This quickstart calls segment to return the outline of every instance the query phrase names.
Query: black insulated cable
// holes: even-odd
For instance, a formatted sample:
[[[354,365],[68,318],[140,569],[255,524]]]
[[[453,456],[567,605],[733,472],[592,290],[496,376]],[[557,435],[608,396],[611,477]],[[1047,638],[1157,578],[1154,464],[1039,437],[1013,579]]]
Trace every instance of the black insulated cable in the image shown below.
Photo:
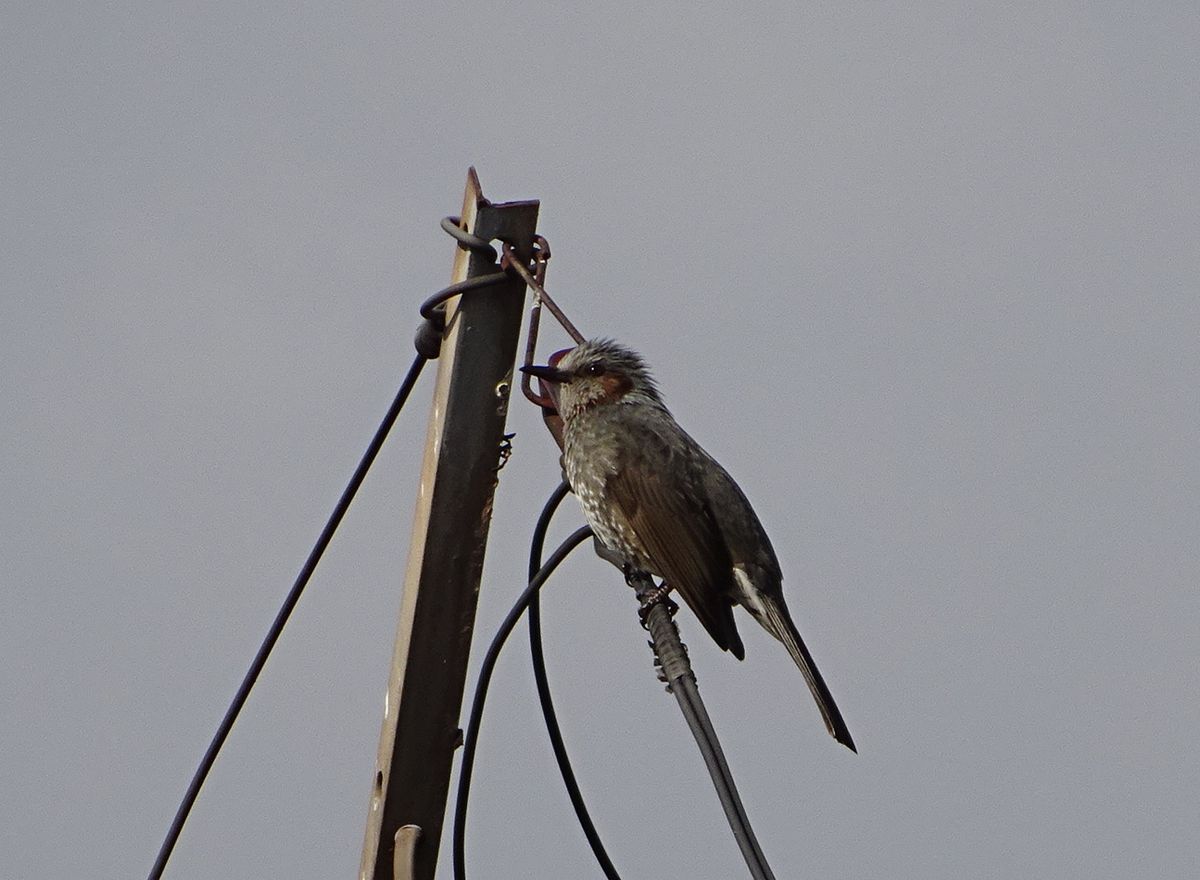
[[[608,880],[622,880],[607,853],[588,811],[568,756],[550,692],[542,641],[539,592],[531,597],[527,610],[531,657],[535,682],[549,738],[568,795],[584,834],[601,869]],[[548,500],[535,528],[531,544],[529,567],[530,579],[540,569],[545,536],[552,517],[558,506],[570,491],[569,485],[563,480]]]
[[[277,614],[189,784],[149,874],[149,880],[159,880],[203,784],[283,629],[393,425],[428,359],[419,353],[415,358],[394,399],[368,446]]]
[[[479,672],[464,740],[463,754],[456,796],[453,835],[453,866],[455,880],[465,880],[465,825],[474,760],[483,711],[489,685],[501,649],[525,610],[531,598],[573,549],[592,535],[590,526],[582,526],[570,535],[555,551],[530,581],[501,624],[486,653]]]
[[[701,753],[736,842],[753,880],[775,880],[774,875],[762,851],[740,798],[731,772],[714,728],[700,695],[694,673],[668,605],[660,600],[653,600],[646,615],[645,624],[653,639],[651,645],[668,690],[674,695]],[[639,599],[645,602],[648,597],[661,593],[651,576],[645,572],[631,571],[626,574],[627,583],[636,590]]]

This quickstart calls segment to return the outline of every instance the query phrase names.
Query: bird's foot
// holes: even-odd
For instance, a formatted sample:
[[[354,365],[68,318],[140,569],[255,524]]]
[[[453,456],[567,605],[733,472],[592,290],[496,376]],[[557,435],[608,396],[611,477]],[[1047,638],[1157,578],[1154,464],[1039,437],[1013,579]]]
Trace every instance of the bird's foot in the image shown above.
[[[647,626],[648,616],[655,606],[661,604],[666,608],[669,617],[673,617],[677,613],[679,606],[669,598],[670,586],[664,583],[642,597],[638,613],[643,626]]]

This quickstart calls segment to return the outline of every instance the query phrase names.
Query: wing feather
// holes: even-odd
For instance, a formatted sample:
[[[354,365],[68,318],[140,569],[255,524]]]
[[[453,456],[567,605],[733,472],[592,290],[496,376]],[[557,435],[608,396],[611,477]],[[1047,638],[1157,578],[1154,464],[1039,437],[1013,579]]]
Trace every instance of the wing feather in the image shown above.
[[[633,451],[607,479],[606,491],[649,556],[657,574],[676,590],[720,647],[742,659],[745,652],[734,622],[730,594],[732,567],[728,550],[709,507],[702,483],[695,471],[695,457],[678,455],[685,448],[677,437],[665,438],[648,432]]]

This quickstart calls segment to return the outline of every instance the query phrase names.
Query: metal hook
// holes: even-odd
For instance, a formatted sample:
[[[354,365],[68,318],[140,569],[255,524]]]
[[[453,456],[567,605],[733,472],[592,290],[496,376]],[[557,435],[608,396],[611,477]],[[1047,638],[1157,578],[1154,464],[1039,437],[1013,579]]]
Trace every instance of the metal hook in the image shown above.
[[[512,245],[505,243],[504,248],[504,258],[501,265],[516,271],[534,292],[536,301],[544,305],[577,344],[583,343],[585,339],[548,294],[543,285],[529,270],[516,253]]]

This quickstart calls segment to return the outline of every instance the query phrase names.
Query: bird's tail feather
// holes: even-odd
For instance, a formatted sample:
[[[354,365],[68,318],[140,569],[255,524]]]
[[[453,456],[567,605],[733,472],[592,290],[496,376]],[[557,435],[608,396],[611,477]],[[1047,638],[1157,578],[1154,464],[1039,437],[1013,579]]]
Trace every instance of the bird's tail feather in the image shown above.
[[[763,597],[765,623],[769,631],[782,642],[800,670],[814,697],[829,732],[840,743],[857,753],[856,747],[846,724],[831,694],[793,622],[787,612],[775,602]]]

